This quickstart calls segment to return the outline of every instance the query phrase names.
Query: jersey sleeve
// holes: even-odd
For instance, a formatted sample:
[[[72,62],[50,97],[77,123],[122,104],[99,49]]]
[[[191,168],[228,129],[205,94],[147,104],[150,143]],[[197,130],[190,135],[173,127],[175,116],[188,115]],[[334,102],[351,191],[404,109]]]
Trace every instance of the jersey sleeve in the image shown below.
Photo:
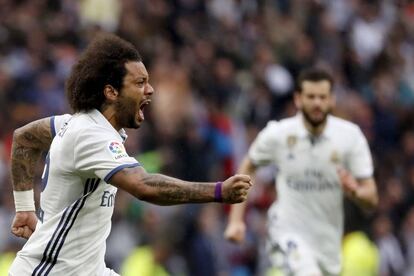
[[[367,140],[360,129],[358,127],[355,137],[354,143],[351,148],[349,156],[348,165],[350,170],[354,177],[359,178],[367,178],[373,176],[373,165],[372,158],[368,144]]]
[[[268,123],[266,127],[262,130],[261,130],[256,138],[253,142],[249,150],[248,155],[253,164],[258,165],[263,165],[268,164],[274,161],[276,148],[277,144],[278,124],[276,121],[273,121]]]
[[[75,144],[74,154],[75,168],[81,173],[93,173],[98,177],[108,183],[109,179],[117,172],[125,168],[140,166],[139,162],[134,158],[128,155],[122,142],[122,138],[112,131],[102,128],[84,129],[77,137]]]
[[[67,114],[64,114],[62,115],[51,116],[50,119],[50,123],[52,135],[52,138],[54,138],[59,131],[67,121],[69,121],[72,116],[73,115]]]

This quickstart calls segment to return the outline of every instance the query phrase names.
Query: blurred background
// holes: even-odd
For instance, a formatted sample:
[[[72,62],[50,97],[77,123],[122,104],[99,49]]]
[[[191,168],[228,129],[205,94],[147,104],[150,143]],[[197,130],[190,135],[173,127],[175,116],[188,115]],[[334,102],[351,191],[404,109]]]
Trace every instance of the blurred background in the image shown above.
[[[0,0],[0,276],[7,275],[7,266],[25,241],[13,237],[9,231],[14,212],[14,208],[9,170],[12,133],[14,129],[37,118],[70,112],[64,94],[64,82],[82,50],[97,33],[102,31],[113,32],[130,41],[138,48],[150,73],[155,92],[152,105],[146,109],[146,121],[138,131],[130,131],[126,147],[131,156],[135,156],[149,172],[159,172],[188,180],[207,181],[223,180],[233,174],[252,140],[267,121],[293,115],[295,110],[291,100],[296,76],[301,69],[314,65],[324,67],[334,75],[337,106],[335,113],[358,124],[368,138],[375,161],[376,178],[380,194],[380,204],[377,212],[367,218],[351,204],[346,203],[345,265],[366,267],[366,273],[348,274],[353,276],[376,275],[414,275],[414,0],[104,0]],[[166,275],[223,276],[266,275],[263,247],[266,230],[266,210],[277,195],[272,167],[259,171],[256,187],[249,196],[248,239],[241,247],[224,241],[223,233],[227,218],[228,206],[214,204],[161,207],[141,202],[118,190],[111,234],[107,244],[107,265],[124,275],[162,276]],[[355,261],[351,261],[362,249],[364,254]],[[39,183],[43,164],[38,164]]]

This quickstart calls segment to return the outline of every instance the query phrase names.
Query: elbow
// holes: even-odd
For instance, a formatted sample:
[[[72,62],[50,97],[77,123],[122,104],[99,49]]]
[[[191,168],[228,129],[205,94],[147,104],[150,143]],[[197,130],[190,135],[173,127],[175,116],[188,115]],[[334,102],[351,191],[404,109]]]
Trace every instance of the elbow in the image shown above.
[[[377,192],[373,197],[371,201],[371,209],[374,210],[378,208],[379,202],[379,198]]]
[[[373,210],[377,209],[379,204],[379,196],[378,191],[375,185],[373,191],[372,196],[370,201],[371,209]]]
[[[24,132],[23,127],[22,127],[15,129],[13,132],[13,142],[17,141],[18,140],[22,137]]]
[[[369,214],[375,212],[378,207],[379,201],[378,195],[376,193],[371,199],[366,201],[363,207],[364,211]]]

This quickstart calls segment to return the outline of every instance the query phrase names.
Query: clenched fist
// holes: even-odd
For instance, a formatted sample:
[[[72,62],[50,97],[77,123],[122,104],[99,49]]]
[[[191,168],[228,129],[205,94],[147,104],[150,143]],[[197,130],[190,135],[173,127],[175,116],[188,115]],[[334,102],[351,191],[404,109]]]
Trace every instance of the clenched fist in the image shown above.
[[[239,221],[234,220],[236,221],[230,221],[226,228],[224,233],[224,237],[228,240],[234,243],[240,243],[244,242],[246,234],[246,225],[243,220],[237,220]]]
[[[16,212],[16,214],[11,227],[11,231],[15,236],[20,237],[27,239],[31,236],[34,231],[36,227],[37,221],[37,217],[34,211],[23,211],[21,212]]]
[[[222,187],[222,199],[224,203],[229,203],[231,204],[236,203],[244,202],[247,198],[248,191],[252,185],[251,178],[247,175],[239,174],[231,177],[224,181]]]

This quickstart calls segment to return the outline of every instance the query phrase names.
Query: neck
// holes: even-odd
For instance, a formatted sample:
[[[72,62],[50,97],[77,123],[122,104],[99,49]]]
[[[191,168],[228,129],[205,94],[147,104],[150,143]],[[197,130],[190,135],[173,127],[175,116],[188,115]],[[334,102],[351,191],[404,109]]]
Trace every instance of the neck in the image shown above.
[[[324,120],[322,123],[315,125],[311,123],[303,116],[303,119],[305,127],[311,134],[315,136],[319,136],[323,131],[326,125],[327,120]]]
[[[103,115],[116,130],[118,131],[122,128],[117,124],[116,116],[115,115],[116,113],[114,107],[112,106],[103,105],[101,109],[101,112]]]

